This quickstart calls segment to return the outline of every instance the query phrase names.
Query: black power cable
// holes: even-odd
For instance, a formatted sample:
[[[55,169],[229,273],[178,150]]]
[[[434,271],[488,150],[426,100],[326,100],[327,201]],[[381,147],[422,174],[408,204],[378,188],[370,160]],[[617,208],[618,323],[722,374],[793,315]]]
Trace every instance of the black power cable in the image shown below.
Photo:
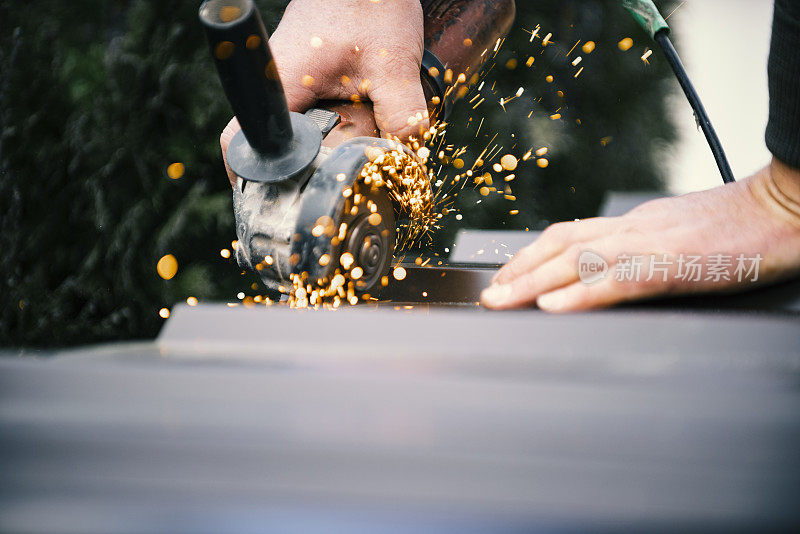
[[[733,174],[718,137],[703,106],[699,96],[694,88],[682,63],[668,35],[669,31],[664,29],[654,34],[654,39],[660,46],[664,55],[673,71],[695,114],[696,119],[704,134],[710,147],[722,177],[724,183],[731,183],[735,181]]]

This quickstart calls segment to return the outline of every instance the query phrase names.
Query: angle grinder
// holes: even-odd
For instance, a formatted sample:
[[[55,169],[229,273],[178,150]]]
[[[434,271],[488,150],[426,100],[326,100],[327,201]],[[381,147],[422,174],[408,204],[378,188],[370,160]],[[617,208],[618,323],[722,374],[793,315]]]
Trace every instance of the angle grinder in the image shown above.
[[[256,271],[269,289],[283,292],[294,279],[325,284],[344,270],[360,275],[354,278],[354,290],[361,295],[374,289],[389,270],[396,243],[396,223],[405,208],[392,200],[386,187],[362,178],[363,170],[383,154],[400,154],[408,162],[418,157],[402,143],[380,138],[370,103],[324,102],[303,114],[289,111],[261,17],[252,0],[205,0],[199,13],[224,90],[242,129],[231,141],[227,154],[228,163],[237,177],[232,196],[238,240],[236,255],[240,265]],[[468,80],[478,73],[497,42],[507,34],[515,15],[514,0],[423,0],[425,48],[421,69],[421,81],[433,120],[446,118],[454,101],[465,93],[454,89],[462,72]]]

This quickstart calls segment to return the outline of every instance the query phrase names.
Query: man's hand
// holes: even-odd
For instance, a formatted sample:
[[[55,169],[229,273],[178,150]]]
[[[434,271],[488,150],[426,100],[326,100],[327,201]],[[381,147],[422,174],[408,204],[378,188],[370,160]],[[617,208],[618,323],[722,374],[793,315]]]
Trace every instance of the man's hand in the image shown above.
[[[300,112],[307,110],[318,100],[369,100],[373,102],[376,122],[383,133],[404,138],[421,133],[428,127],[428,111],[420,80],[420,68],[424,46],[423,12],[419,0],[293,0],[288,6],[280,23],[269,42],[285,91],[290,110]],[[222,133],[221,144],[224,158],[231,140],[240,127],[234,117]],[[229,178],[233,184],[236,179],[228,167]]]
[[[491,286],[482,292],[481,301],[487,307],[501,309],[537,304],[542,309],[554,312],[585,310],[648,297],[717,291],[740,291],[753,286],[752,280],[739,281],[737,276],[716,280],[704,271],[700,281],[683,280],[679,275],[679,255],[702,255],[707,265],[708,257],[718,254],[733,258],[734,264],[728,272],[733,273],[737,256],[754,257],[760,254],[758,281],[766,283],[787,278],[800,272],[800,171],[774,160],[771,164],[745,180],[706,191],[645,203],[622,217],[589,219],[552,225],[532,244],[522,250],[498,272]],[[666,273],[659,272],[648,281],[647,265],[643,265],[638,280],[618,280],[614,273],[619,257],[651,256],[660,261],[665,253],[671,262]],[[594,252],[608,262],[608,274],[602,279],[588,285],[580,280],[578,268],[579,257],[584,250]]]

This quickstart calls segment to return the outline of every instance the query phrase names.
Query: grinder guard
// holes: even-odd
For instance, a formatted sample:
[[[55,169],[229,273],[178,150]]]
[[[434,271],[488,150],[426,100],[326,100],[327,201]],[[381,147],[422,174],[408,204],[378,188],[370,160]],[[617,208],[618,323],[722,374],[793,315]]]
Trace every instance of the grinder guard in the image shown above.
[[[357,265],[365,272],[355,283],[356,291],[363,292],[370,291],[388,270],[395,242],[395,207],[384,190],[366,185],[360,192],[376,205],[380,220],[378,224],[371,224],[365,202],[360,203],[356,214],[350,213],[344,191],[355,186],[361,171],[370,162],[366,149],[377,148],[386,151],[401,148],[411,155],[410,150],[398,143],[380,138],[360,137],[349,140],[333,149],[323,148],[313,165],[315,169],[309,175],[280,183],[247,182],[239,178],[234,189],[233,201],[238,235],[237,259],[241,265],[255,270],[270,289],[277,291],[290,274],[307,273],[309,280],[329,280],[339,265],[339,257],[346,252],[351,253]],[[338,239],[341,223],[347,223],[344,239]],[[319,259],[327,255],[329,261],[323,266]]]

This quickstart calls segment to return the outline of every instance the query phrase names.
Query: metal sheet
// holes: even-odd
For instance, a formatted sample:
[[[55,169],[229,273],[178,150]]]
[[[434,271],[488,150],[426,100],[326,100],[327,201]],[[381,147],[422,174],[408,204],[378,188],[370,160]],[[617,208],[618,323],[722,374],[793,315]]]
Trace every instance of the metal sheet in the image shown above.
[[[487,313],[475,307],[387,309],[366,306],[332,312],[291,310],[283,307],[250,309],[203,306],[177,308],[156,344],[122,345],[57,354],[46,360],[0,358],[0,531],[103,532],[200,532],[224,530],[290,532],[355,531],[386,532],[562,531],[745,530],[800,526],[796,500],[800,490],[800,331],[794,317],[625,311],[555,317],[532,310],[515,313]]]

